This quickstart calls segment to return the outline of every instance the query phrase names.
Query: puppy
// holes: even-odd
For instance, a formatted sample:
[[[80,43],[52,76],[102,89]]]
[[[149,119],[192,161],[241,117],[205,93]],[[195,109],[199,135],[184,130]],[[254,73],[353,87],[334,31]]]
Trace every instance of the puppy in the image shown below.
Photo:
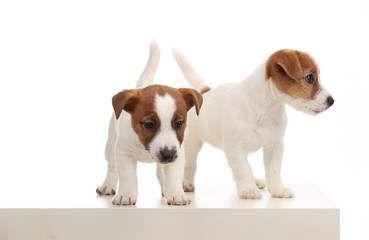
[[[263,148],[263,154],[267,188],[273,197],[282,198],[290,198],[294,196],[293,191],[285,187],[281,179],[281,172],[282,158],[284,146],[283,139],[287,122],[285,104],[289,104],[297,110],[313,115],[323,112],[333,104],[334,100],[326,89],[321,86],[318,67],[315,61],[307,54],[303,52],[290,50],[281,50],[274,53],[249,76],[243,82],[222,85],[212,90],[207,86],[183,55],[176,50],[172,50],[174,57],[190,85],[204,94],[204,103],[202,107],[202,113],[197,119],[192,111],[189,115],[189,123],[187,133],[185,154],[186,160],[183,186],[185,191],[194,191],[194,180],[196,169],[197,156],[204,142],[221,149],[225,152],[229,165],[232,169],[238,192],[239,197],[243,199],[258,199],[262,197],[258,187],[262,188],[266,185],[261,180],[255,182],[252,171],[247,160],[248,154]]]
[[[202,103],[202,96],[196,90],[184,88],[177,89],[166,86],[158,85],[142,86],[152,83],[160,58],[160,52],[155,40],[151,43],[149,60],[137,84],[137,88],[120,92],[112,98],[114,113],[111,118],[105,154],[108,165],[108,169],[106,179],[96,191],[100,195],[115,195],[112,201],[114,205],[136,205],[138,191],[136,171],[138,161],[149,163],[156,162],[157,166],[157,176],[162,189],[162,193],[169,205],[184,205],[190,202],[183,190],[182,186],[184,166],[184,149],[183,144],[187,120],[187,112],[195,105],[197,115]],[[118,178],[119,182],[118,192],[116,189]]]

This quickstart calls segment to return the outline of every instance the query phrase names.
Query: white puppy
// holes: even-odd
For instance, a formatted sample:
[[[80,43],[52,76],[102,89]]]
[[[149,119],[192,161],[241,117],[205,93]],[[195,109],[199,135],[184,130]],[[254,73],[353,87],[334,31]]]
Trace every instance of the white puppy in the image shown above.
[[[202,103],[202,95],[192,89],[182,88],[178,89],[160,85],[152,85],[142,88],[143,85],[151,84],[159,63],[160,53],[155,40],[151,44],[149,60],[137,84],[137,89],[125,90],[115,95],[112,100],[115,113],[111,118],[105,153],[108,164],[108,169],[106,178],[102,185],[95,191],[101,195],[115,194],[112,204],[121,205],[133,205],[137,202],[138,191],[136,171],[138,162],[157,162],[157,176],[162,189],[162,193],[168,204],[180,205],[189,203],[189,200],[185,194],[182,187],[184,164],[184,149],[183,145],[187,114],[188,110],[195,106],[197,115]],[[119,178],[119,185],[117,194],[115,190]]]
[[[189,123],[187,133],[185,155],[186,159],[184,181],[183,186],[185,191],[194,191],[194,180],[196,169],[197,156],[204,142],[221,149],[225,152],[229,165],[232,169],[238,192],[240,198],[249,199],[257,199],[262,197],[258,187],[263,188],[263,182],[254,181],[252,170],[247,160],[248,154],[263,148],[267,188],[273,197],[284,198],[294,197],[293,191],[285,187],[281,180],[281,169],[284,144],[283,139],[287,122],[285,107],[286,103],[300,111],[312,114],[317,114],[329,108],[335,102],[326,89],[320,85],[319,68],[312,58],[306,53],[290,50],[281,50],[274,53],[249,76],[242,82],[223,85],[211,90],[204,82],[183,55],[174,49],[173,54],[183,73],[191,86],[204,94],[204,101],[200,115],[197,119],[193,112],[189,112]]]

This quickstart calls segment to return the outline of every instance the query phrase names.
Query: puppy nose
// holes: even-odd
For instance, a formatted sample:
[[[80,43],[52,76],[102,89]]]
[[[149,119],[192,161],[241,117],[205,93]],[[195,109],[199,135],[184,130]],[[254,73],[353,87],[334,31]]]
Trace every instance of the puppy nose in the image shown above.
[[[164,149],[160,149],[159,153],[159,157],[160,163],[166,164],[169,163],[173,162],[177,157],[177,152],[175,147],[173,147],[169,150],[166,146]]]
[[[330,95],[327,99],[327,101],[328,107],[332,106],[334,104],[334,100]]]

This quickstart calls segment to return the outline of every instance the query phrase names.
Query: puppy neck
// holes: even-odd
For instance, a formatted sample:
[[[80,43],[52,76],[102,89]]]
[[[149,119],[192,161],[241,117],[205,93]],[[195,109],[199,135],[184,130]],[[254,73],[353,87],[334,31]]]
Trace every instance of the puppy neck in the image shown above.
[[[279,96],[279,93],[275,85],[271,79],[266,79],[266,61],[265,61],[257,67],[249,76],[240,83],[242,85],[238,89],[243,92],[243,96],[250,98],[254,103],[258,103],[267,107],[271,105],[277,105],[284,104]]]

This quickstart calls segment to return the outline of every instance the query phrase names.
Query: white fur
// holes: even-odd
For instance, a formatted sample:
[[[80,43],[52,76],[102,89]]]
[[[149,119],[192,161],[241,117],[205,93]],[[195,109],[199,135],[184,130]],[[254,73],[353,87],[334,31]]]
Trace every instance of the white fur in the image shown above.
[[[144,70],[143,71],[136,85],[136,89],[137,88],[149,85],[153,83],[153,80],[159,64],[160,58],[160,50],[158,45],[156,41],[153,39],[150,45],[150,52],[148,60]]]
[[[189,82],[191,86],[201,92],[203,90],[208,87],[207,86],[200,76],[193,68],[189,62],[178,50],[174,49],[172,49],[173,56],[181,67],[181,70],[184,75]]]
[[[312,100],[306,99],[294,99],[286,94],[280,93],[280,98],[284,101],[292,106],[297,110],[310,114],[314,115],[322,112],[326,110],[329,106],[327,103],[327,99],[330,95],[330,94],[325,88],[321,87],[317,94],[315,96]]]
[[[174,99],[168,94],[162,96],[157,95],[155,99],[155,110],[160,120],[161,124],[157,134],[156,135],[149,145],[149,152],[152,158],[157,162],[159,162],[158,155],[160,150],[166,147],[169,149],[179,149],[179,142],[176,133],[173,129],[171,123],[174,113],[176,109],[176,104]]]
[[[247,160],[249,154],[263,148],[267,187],[273,197],[289,198],[294,196],[293,192],[284,186],[281,179],[281,169],[284,144],[283,139],[287,122],[285,107],[286,102],[299,110],[313,114],[327,109],[326,99],[330,95],[326,90],[322,89],[313,100],[306,100],[294,99],[278,90],[271,79],[266,80],[265,62],[263,63],[248,77],[243,82],[222,85],[204,94],[204,98],[200,116],[196,117],[195,111],[190,110],[185,142],[186,148],[186,159],[184,181],[184,189],[193,191],[197,156],[204,142],[208,143],[223,150],[227,157],[229,165],[232,170],[240,198],[261,198],[262,196],[255,182],[251,168]],[[177,62],[187,78],[191,77],[192,68],[180,53],[174,52]],[[192,84],[193,80],[187,79],[193,87],[205,88],[206,85],[196,72],[196,80],[202,83]]]
[[[179,142],[171,126],[171,121],[176,108],[175,100],[169,95],[163,96],[156,96],[154,106],[161,122],[160,129],[150,144],[150,152],[147,151],[140,141],[131,124],[131,115],[123,110],[118,120],[112,115],[110,122],[105,154],[108,165],[108,170],[105,180],[97,190],[98,194],[107,195],[114,194],[119,179],[118,189],[112,201],[116,205],[132,205],[136,203],[138,194],[138,182],[136,173],[138,161],[150,163],[157,162],[157,176],[165,198],[168,204],[180,205],[189,203],[190,201],[185,194],[182,187],[184,164],[184,151]],[[158,66],[159,58],[159,48],[154,40],[151,46],[149,59],[144,71],[141,76],[137,86],[147,85],[152,83],[154,75]],[[174,162],[167,164],[160,164],[157,156],[159,149],[165,146],[176,147],[178,157]]]

